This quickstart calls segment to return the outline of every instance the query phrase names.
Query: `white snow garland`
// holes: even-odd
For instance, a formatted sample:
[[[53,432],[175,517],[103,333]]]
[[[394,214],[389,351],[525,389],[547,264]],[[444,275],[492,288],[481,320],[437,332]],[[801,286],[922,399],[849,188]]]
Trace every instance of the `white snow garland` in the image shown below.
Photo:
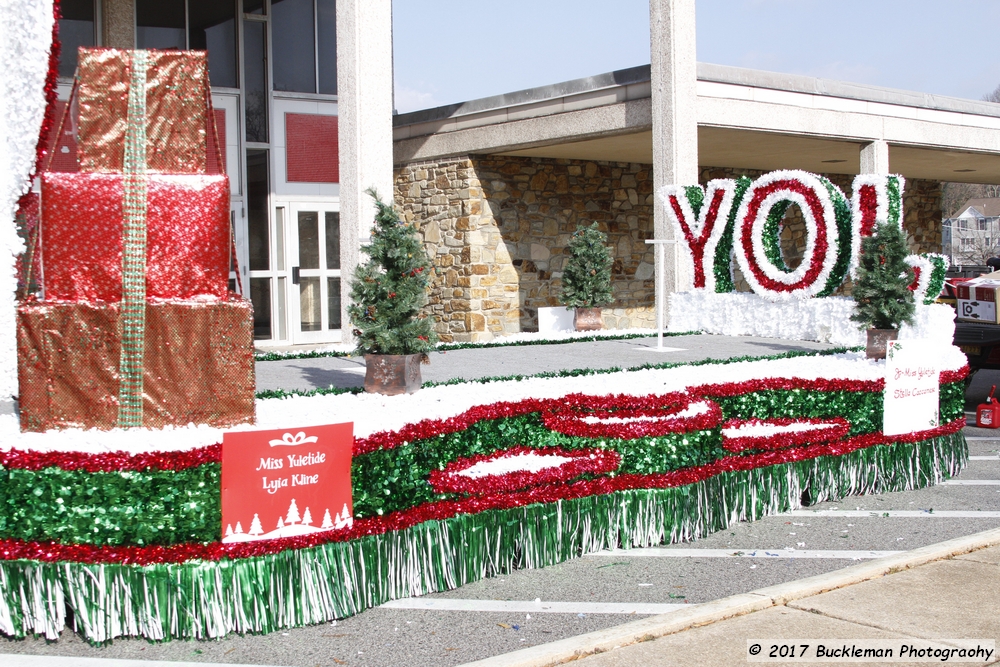
[[[53,22],[52,0],[0,0],[0,64],[0,137],[0,256],[0,402],[17,394],[17,368],[14,294],[17,286],[15,258],[23,249],[23,243],[17,235],[14,220],[18,198],[30,187],[28,179],[36,158],[35,150],[44,116],[46,103],[44,92]]]
[[[750,293],[712,293],[702,290],[670,294],[668,331],[700,330],[710,334],[756,336],[789,340],[808,340],[848,346],[862,345],[865,341],[865,333],[850,318],[854,311],[854,300],[844,297],[830,297],[772,302]],[[938,342],[943,346],[952,346],[955,311],[945,304],[924,305],[917,303],[914,326],[904,325],[900,331],[900,339],[924,338]]]
[[[571,460],[571,458],[552,454],[539,455],[533,452],[522,453],[524,452],[478,462],[467,468],[451,473],[454,476],[459,476],[474,479],[479,479],[484,477],[504,475],[513,472],[528,472],[535,473],[548,469],[558,467]]]
[[[282,429],[353,421],[355,436],[364,437],[382,431],[393,431],[425,419],[445,419],[459,415],[476,406],[505,401],[518,401],[526,398],[553,399],[572,393],[599,395],[620,394],[641,396],[681,391],[707,383],[738,382],[776,377],[876,380],[884,377],[884,363],[865,359],[862,353],[743,362],[705,366],[682,366],[666,369],[611,373],[588,377],[542,378],[481,384],[473,382],[423,389],[413,394],[389,397],[376,394],[350,394],[257,400],[257,424],[231,430]],[[127,452],[184,451],[221,442],[223,430],[201,425],[155,431],[142,429],[102,431],[65,430],[42,433],[21,433],[15,415],[0,415],[0,448],[42,451]],[[957,349],[949,344],[942,347],[938,365],[941,370],[956,370],[966,365],[966,357]]]
[[[711,409],[710,404],[704,401],[696,401],[691,403],[688,407],[678,412],[665,414],[661,416],[615,417],[605,417],[589,416],[582,418],[582,421],[588,424],[623,424],[641,422],[656,422],[660,421],[689,419],[693,417],[708,413]]]
[[[821,423],[797,422],[782,425],[776,424],[750,422],[741,424],[739,426],[721,429],[722,437],[730,439],[751,437],[758,438],[769,437],[781,434],[831,429],[841,426],[833,422]]]

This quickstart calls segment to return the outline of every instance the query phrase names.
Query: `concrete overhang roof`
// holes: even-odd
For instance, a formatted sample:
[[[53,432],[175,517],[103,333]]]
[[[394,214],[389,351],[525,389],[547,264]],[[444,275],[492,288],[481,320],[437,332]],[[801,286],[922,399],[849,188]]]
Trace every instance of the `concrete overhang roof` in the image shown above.
[[[1000,184],[1000,104],[946,97],[844,82],[698,63],[698,112],[699,164],[764,170],[799,168],[815,172],[857,174],[861,145],[884,138],[890,145],[890,170],[911,178]],[[527,90],[394,116],[395,162],[402,163],[469,154],[493,154],[588,160],[652,163],[650,69],[648,65]]]

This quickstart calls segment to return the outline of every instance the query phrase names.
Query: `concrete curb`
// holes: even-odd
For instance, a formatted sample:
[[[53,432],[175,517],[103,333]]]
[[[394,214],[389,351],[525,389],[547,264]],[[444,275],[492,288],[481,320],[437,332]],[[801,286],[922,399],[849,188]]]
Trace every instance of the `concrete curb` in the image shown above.
[[[469,663],[461,667],[549,667],[632,644],[657,638],[790,602],[952,557],[1000,544],[1000,528],[914,549],[904,553],[863,563],[832,572],[724,598],[666,614],[652,616],[610,628]]]

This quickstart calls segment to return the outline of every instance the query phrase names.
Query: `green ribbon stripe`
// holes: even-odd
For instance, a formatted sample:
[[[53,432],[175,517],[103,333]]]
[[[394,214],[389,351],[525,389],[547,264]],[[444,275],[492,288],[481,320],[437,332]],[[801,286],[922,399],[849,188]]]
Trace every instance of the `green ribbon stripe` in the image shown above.
[[[123,428],[143,426],[143,370],[146,294],[145,276],[146,260],[147,202],[146,163],[146,78],[148,54],[143,50],[132,51],[132,76],[130,82],[124,152],[124,182],[122,280],[120,377],[118,426]]]

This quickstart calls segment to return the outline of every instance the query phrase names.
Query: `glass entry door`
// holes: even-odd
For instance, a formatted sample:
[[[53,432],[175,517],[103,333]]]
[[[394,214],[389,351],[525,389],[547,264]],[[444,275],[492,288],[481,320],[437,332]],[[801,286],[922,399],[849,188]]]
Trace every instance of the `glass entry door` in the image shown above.
[[[340,252],[340,228],[339,211],[331,205],[297,204],[290,207],[291,215],[288,226],[290,235],[291,299],[290,320],[293,343],[328,343],[341,341]]]

